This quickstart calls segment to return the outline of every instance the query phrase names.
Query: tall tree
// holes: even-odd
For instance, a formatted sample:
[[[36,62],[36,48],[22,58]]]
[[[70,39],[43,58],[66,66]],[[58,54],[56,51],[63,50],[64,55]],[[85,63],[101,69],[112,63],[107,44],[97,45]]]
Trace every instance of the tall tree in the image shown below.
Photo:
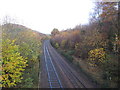
[[[51,31],[52,36],[54,36],[59,33],[59,30],[55,28],[54,28],[52,32]]]

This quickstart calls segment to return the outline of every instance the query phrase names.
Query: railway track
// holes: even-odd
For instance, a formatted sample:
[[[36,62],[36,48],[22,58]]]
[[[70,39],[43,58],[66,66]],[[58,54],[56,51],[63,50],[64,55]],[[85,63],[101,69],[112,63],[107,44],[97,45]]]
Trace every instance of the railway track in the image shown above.
[[[70,70],[72,69],[66,64],[65,63],[62,59],[63,58],[58,55],[58,53],[57,55],[53,49],[52,52],[57,58],[61,58],[61,60],[56,59],[56,62],[60,64],[59,65],[61,69],[69,79],[71,83],[72,83],[74,88],[86,88],[86,87],[81,81],[79,78],[79,77],[76,76],[74,72],[71,72],[74,70]],[[50,48],[52,48],[52,49],[54,48],[50,45],[49,44]]]
[[[47,48],[47,47],[44,46],[44,53],[46,66],[48,78],[49,86],[51,88],[63,88],[60,80],[55,68],[53,63],[51,59],[51,57]]]
[[[42,72],[43,72],[41,76],[41,83],[43,87],[41,88],[52,88],[50,89],[55,88],[62,88],[60,89],[67,88],[94,88],[94,85],[93,85],[82,76],[82,74],[78,74],[75,69],[76,68],[71,67],[70,64],[63,59],[63,56],[62,58],[51,45],[49,41],[50,40],[48,40],[44,42],[44,48],[43,46],[44,53],[43,57],[44,56],[42,63]]]

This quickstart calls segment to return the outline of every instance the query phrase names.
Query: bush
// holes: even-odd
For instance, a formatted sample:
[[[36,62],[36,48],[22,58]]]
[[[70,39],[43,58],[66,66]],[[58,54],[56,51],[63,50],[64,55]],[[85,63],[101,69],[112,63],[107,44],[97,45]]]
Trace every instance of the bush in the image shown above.
[[[119,67],[120,67],[117,60],[114,60],[118,58],[114,56],[116,55],[107,55],[106,58],[105,62],[101,65],[102,68],[104,73],[103,74],[103,79],[110,80],[111,80],[117,83],[120,78],[119,74],[118,74],[120,71]]]
[[[59,44],[57,43],[55,43],[55,48],[59,48]]]
[[[105,50],[104,52],[103,48],[97,48],[99,49],[90,50],[88,54],[89,54],[89,59],[88,57],[89,63],[92,67],[93,66],[98,66],[99,64],[104,62],[105,60]]]
[[[74,53],[72,51],[68,51],[68,52],[61,51],[61,53],[65,58],[71,62],[73,61],[72,53]]]
[[[62,40],[61,44],[61,48],[65,48],[66,42],[66,40]]]

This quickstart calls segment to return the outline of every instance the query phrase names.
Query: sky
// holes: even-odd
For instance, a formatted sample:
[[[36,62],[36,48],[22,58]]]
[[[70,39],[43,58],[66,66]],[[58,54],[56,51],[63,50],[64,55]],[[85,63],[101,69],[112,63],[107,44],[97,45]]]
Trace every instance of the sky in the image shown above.
[[[73,28],[77,25],[82,24],[86,24],[88,23],[89,15],[92,10],[93,6],[93,2],[90,0],[0,0],[0,21],[1,23],[6,16],[11,18],[11,22],[12,22],[23,25],[27,27],[45,34],[50,34],[53,29],[56,28],[59,30],[64,30],[69,28]]]

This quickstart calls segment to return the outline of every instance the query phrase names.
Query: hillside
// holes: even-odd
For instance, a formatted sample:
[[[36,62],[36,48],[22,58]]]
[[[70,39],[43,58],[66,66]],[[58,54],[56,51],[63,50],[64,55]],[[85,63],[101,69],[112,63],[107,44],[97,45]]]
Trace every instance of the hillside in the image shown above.
[[[36,31],[30,29],[24,26],[16,24],[12,24],[10,23],[2,26],[2,52],[0,52],[1,55],[2,53],[2,57],[0,62],[2,65],[1,70],[2,70],[0,78],[2,80],[0,86],[2,83],[2,87],[13,87],[28,88],[26,87],[33,88],[31,87],[36,88],[38,87],[39,79],[39,66],[41,51],[42,39],[43,41],[46,37],[47,36],[43,34]]]

